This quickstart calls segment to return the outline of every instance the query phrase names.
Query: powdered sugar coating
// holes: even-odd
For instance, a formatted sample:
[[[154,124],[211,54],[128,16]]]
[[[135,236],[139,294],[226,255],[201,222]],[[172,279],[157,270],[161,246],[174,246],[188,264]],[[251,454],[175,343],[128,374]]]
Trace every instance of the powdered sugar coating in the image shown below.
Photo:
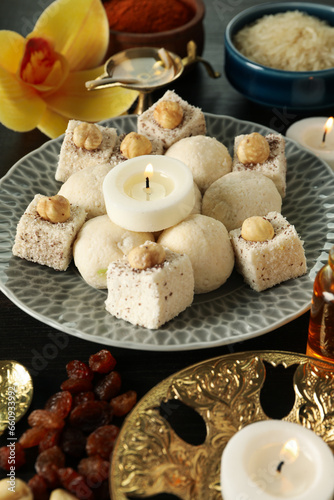
[[[171,145],[185,137],[200,135],[206,135],[206,124],[204,115],[200,109],[191,105],[179,97],[175,92],[168,90],[162,97],[161,99],[157,101],[147,110],[143,114],[139,115],[137,123],[138,132],[146,136],[150,139],[161,139],[165,149],[169,148]],[[169,101],[178,102],[181,106],[183,110],[183,120],[175,129],[167,129],[160,126],[153,117],[155,107],[162,101]]]
[[[59,181],[64,182],[75,172],[79,171],[86,167],[109,162],[117,139],[117,133],[116,128],[106,127],[96,124],[102,134],[102,142],[99,147],[94,150],[90,151],[84,148],[78,147],[73,143],[73,132],[76,126],[83,122],[76,120],[70,120],[61,146],[58,163],[55,175],[55,179]]]
[[[29,205],[18,223],[15,241],[12,251],[14,255],[23,259],[53,268],[60,271],[65,271],[68,267],[72,258],[72,248],[74,240],[86,217],[86,213],[83,208],[75,205],[71,205],[71,214],[69,219],[62,223],[55,223],[49,222],[41,218],[36,209],[39,200],[44,197],[40,194],[37,194]]]
[[[142,270],[132,269],[126,257],[109,264],[107,274],[108,297],[105,303],[106,309],[110,314],[123,319],[135,325],[143,326],[149,329],[156,329],[182,312],[192,303],[194,292],[194,277],[189,257],[183,254],[179,254],[166,249],[166,260],[161,264]]]
[[[234,144],[234,149],[232,171],[243,171],[247,170],[261,173],[271,179],[275,184],[282,198],[285,197],[286,191],[286,179],[287,163],[285,153],[285,139],[279,134],[274,134],[272,133],[265,136],[270,148],[270,155],[266,162],[254,164],[245,164],[240,161],[237,155],[238,147],[240,143],[248,134],[243,134],[235,137]]]
[[[270,212],[264,218],[268,220],[272,225],[275,233],[273,239],[264,242],[250,241],[245,240],[241,235],[241,229],[239,228],[230,232],[231,240],[235,254],[237,270],[243,275],[245,282],[255,290],[259,292],[285,281],[301,276],[306,273],[306,260],[303,247],[303,243],[300,239],[294,226],[290,224],[279,212]]]

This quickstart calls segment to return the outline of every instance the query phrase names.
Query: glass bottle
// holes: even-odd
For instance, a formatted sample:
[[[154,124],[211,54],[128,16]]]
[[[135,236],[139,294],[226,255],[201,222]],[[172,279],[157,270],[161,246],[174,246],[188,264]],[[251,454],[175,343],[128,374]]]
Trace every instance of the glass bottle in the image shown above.
[[[307,355],[319,358],[327,361],[334,362],[334,245],[329,253],[328,263],[321,268],[315,279],[311,306],[309,328],[307,347]]]

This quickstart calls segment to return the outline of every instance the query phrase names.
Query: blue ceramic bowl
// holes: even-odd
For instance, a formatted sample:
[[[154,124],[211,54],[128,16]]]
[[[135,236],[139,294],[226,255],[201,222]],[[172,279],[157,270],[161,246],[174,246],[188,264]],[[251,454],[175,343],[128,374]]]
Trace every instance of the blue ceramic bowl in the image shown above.
[[[334,68],[318,71],[300,72],[276,70],[251,61],[241,54],[235,47],[233,43],[233,37],[240,29],[265,15],[294,10],[299,10],[326,21],[334,27],[334,6],[300,2],[277,2],[257,5],[241,12],[230,21],[225,32],[225,72],[228,79],[234,88],[249,99],[263,105],[273,107],[284,107],[288,109],[299,111],[321,109],[334,105]]]

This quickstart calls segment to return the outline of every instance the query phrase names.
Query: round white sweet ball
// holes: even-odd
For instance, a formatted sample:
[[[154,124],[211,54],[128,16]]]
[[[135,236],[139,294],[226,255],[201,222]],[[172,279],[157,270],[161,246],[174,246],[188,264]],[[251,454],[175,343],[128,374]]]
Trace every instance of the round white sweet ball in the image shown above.
[[[73,247],[73,255],[75,264],[84,280],[91,286],[98,289],[107,288],[106,273],[109,263],[123,257],[129,253],[133,248],[142,244],[147,240],[154,241],[153,233],[143,232],[139,233],[127,230],[120,227],[112,222],[107,215],[102,215],[89,220],[85,222],[78,234]]]
[[[244,220],[252,216],[263,216],[272,211],[281,212],[282,199],[273,181],[262,174],[257,172],[243,171],[236,171],[228,174],[215,181],[204,194],[202,202],[202,213],[218,220],[223,223],[228,231],[241,227]]]
[[[171,146],[164,155],[178,159],[187,165],[192,172],[194,180],[202,193],[216,180],[231,171],[232,165],[232,159],[226,147],[215,138],[202,135],[190,137],[182,139]]]
[[[71,204],[79,205],[86,209],[88,219],[101,215],[106,214],[106,208],[102,188],[103,180],[111,168],[110,164],[100,164],[93,166],[89,166],[79,171],[72,174],[65,182],[60,189],[58,194],[61,194],[69,200]]]
[[[160,244],[175,252],[187,254],[190,258],[193,269],[195,282],[195,293],[207,293],[220,287],[229,278],[234,266],[234,254],[227,230],[222,223],[212,218],[199,214],[194,214],[189,216],[183,221],[176,225],[163,231],[158,240]]]

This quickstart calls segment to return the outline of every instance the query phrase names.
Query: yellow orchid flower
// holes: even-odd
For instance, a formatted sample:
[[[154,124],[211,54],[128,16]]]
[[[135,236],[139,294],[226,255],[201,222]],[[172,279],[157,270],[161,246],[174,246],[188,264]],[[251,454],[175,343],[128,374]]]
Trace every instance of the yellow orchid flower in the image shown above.
[[[7,127],[19,132],[28,131],[36,127],[53,139],[64,132],[70,119],[94,122],[122,114],[131,106],[138,94],[136,92],[120,88],[108,88],[94,92],[86,91],[85,82],[94,79],[104,72],[103,66],[99,66],[105,57],[109,41],[109,27],[105,10],[100,0],[56,0],[42,13],[32,32],[25,38],[13,31],[0,30],[0,121]]]

